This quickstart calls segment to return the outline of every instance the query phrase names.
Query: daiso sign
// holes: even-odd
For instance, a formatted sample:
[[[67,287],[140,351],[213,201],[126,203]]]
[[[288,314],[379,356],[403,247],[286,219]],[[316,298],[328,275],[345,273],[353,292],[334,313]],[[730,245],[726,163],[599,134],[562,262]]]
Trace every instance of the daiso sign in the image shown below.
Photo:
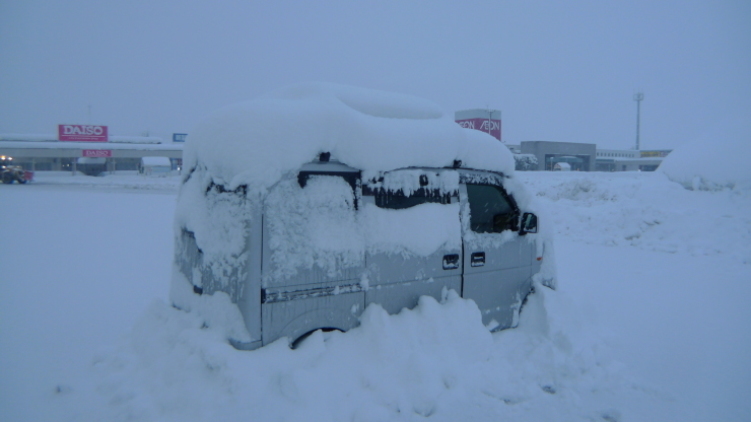
[[[95,125],[62,125],[58,125],[58,140],[63,141],[108,142],[108,133],[107,126]]]

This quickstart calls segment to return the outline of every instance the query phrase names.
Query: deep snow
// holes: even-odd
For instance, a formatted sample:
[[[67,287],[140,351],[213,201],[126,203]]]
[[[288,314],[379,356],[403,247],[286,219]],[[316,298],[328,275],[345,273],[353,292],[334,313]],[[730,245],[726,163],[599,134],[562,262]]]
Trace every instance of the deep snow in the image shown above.
[[[472,303],[448,294],[443,305],[426,298],[417,309],[390,316],[377,307],[368,308],[360,327],[345,334],[313,335],[299,350],[289,350],[282,342],[251,352],[236,351],[193,315],[170,308],[168,301],[176,179],[113,175],[100,178],[39,173],[34,184],[0,186],[4,206],[0,220],[0,288],[0,406],[4,420],[154,420],[196,421],[215,420],[494,420],[537,421],[751,420],[751,406],[746,397],[751,388],[751,309],[751,195],[748,190],[689,191],[658,173],[516,173],[549,217],[540,224],[555,224],[559,290],[538,289],[525,308],[518,328],[489,335]]]
[[[667,175],[670,179],[679,183],[692,190],[714,190],[727,188],[744,189],[751,189],[751,170],[747,161],[751,155],[751,142],[739,139],[715,138],[693,140],[677,148],[668,155],[660,166],[658,171]]]

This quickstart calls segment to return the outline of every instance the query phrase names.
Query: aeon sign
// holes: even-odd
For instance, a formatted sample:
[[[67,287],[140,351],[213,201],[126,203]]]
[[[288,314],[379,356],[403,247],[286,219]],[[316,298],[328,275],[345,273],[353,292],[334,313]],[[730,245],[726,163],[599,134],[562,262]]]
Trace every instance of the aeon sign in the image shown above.
[[[456,120],[457,123],[464,128],[479,130],[489,134],[500,141],[501,139],[501,119],[473,118],[469,119]]]
[[[106,142],[108,141],[108,133],[107,126],[93,125],[58,125],[58,139],[61,141]]]

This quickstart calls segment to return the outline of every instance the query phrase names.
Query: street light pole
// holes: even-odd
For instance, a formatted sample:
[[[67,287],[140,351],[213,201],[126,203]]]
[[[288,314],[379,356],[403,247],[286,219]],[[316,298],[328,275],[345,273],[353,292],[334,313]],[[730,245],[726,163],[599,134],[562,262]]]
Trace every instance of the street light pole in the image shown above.
[[[637,103],[637,109],[636,132],[636,144],[635,148],[638,152],[640,149],[640,103],[644,98],[644,94],[641,92],[637,92],[639,93],[634,94],[634,99]]]

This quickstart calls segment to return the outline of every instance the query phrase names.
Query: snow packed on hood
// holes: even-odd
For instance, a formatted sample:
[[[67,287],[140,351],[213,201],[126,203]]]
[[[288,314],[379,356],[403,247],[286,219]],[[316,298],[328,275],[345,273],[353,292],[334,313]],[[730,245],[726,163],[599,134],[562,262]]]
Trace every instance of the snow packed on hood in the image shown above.
[[[666,175],[672,180],[681,184],[688,189],[695,190],[744,189],[751,189],[751,168],[748,163],[751,156],[751,140],[743,140],[713,139],[692,142],[675,149],[665,159],[658,170]]]
[[[315,159],[321,152],[329,152],[333,158],[368,173],[414,166],[439,167],[451,166],[455,160],[461,160],[466,167],[498,171],[510,176],[514,172],[513,156],[505,146],[486,133],[463,128],[454,122],[451,116],[429,101],[406,95],[325,83],[307,83],[287,87],[256,99],[224,107],[205,118],[193,130],[184,148],[184,163],[187,170],[204,168],[216,184],[232,189],[245,184],[251,192],[262,192],[286,174]]]

